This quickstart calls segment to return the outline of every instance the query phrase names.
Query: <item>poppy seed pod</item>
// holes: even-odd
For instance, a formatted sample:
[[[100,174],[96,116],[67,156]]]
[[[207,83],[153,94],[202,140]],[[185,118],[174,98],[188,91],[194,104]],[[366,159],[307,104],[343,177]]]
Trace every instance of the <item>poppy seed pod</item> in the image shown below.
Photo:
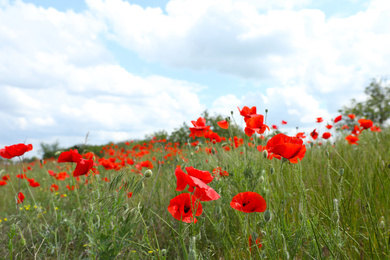
[[[148,178],[152,176],[153,172],[149,169],[147,170],[146,170],[144,174],[145,178]]]

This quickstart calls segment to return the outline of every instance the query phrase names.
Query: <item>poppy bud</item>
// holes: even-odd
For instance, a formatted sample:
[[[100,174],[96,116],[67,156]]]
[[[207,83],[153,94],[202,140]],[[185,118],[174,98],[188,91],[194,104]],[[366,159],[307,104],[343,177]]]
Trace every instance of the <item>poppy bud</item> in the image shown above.
[[[233,115],[233,111],[231,111],[231,115]]]
[[[259,181],[261,183],[263,183],[265,179],[264,180],[264,176],[260,176]]]
[[[386,228],[385,221],[385,220],[384,216],[382,216],[379,223],[379,228],[384,229]]]
[[[148,178],[152,176],[153,172],[149,169],[147,170],[146,170],[144,174],[145,178]]]
[[[268,113],[268,109],[265,109],[265,113]]]
[[[340,176],[343,176],[344,172],[344,168],[340,168],[339,171]]]
[[[271,220],[272,216],[270,210],[266,210],[264,213],[263,217],[264,217],[265,222],[267,222],[267,223]]]
[[[329,158],[329,152],[327,150],[325,153],[328,158]]]
[[[263,153],[263,157],[266,158],[268,158],[268,152],[269,151],[265,150],[261,153]]]
[[[163,256],[166,255],[167,251],[166,249],[162,249],[161,252],[161,253]]]
[[[274,173],[274,167],[271,167],[270,172],[271,175],[275,174]]]
[[[230,117],[226,117],[225,120],[228,122],[230,122]]]

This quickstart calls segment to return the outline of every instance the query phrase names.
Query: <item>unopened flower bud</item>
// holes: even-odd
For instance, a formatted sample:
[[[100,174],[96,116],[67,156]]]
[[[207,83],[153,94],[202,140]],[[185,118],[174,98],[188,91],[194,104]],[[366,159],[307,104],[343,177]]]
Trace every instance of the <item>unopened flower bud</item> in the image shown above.
[[[264,176],[260,176],[259,181],[261,183],[263,183],[265,179]]]
[[[379,223],[379,228],[384,229],[386,228],[385,221],[385,220],[384,216],[382,216]]]
[[[161,252],[161,253],[163,256],[166,255],[167,251],[166,249],[162,249]]]
[[[147,170],[146,170],[144,174],[145,178],[148,178],[152,176],[153,172],[149,169]]]
[[[328,158],[330,157],[328,156],[330,156],[328,151],[325,152],[325,153]]]
[[[270,174],[273,175],[275,170],[274,171],[274,167],[271,167],[270,170]]]
[[[340,168],[339,171],[340,176],[343,176],[344,172],[344,168]]]
[[[261,153],[263,153],[263,157],[266,158],[268,158],[268,152],[269,151],[265,150]]]
[[[267,223],[271,220],[272,216],[271,212],[269,211],[271,210],[266,210],[264,213],[263,217],[264,217],[265,222],[267,222]]]

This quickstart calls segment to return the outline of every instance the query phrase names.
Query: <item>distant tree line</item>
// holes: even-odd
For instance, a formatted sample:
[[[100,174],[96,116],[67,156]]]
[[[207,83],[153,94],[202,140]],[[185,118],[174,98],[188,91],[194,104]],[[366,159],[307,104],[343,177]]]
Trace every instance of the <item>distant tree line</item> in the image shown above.
[[[347,118],[348,114],[355,114],[359,118],[364,118],[372,120],[376,124],[382,127],[390,117],[390,85],[386,80],[382,79],[372,79],[370,84],[366,87],[364,91],[368,98],[365,101],[357,102],[356,99],[352,99],[349,106],[345,106],[338,111],[344,116],[342,117]]]

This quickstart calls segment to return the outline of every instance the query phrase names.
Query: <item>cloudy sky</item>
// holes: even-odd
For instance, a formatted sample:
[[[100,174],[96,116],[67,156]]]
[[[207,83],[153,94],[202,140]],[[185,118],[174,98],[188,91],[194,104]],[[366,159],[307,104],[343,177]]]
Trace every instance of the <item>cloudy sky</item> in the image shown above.
[[[336,110],[349,103],[350,98],[364,99],[363,91],[373,77],[390,76],[390,3],[386,0],[179,0],[0,0],[0,147],[22,142],[32,143],[37,151],[41,142],[50,143],[57,141],[64,147],[83,142],[89,131],[89,144],[97,144],[139,138],[162,129],[170,131],[182,124],[197,119],[205,109],[228,117],[232,109],[237,119],[237,106],[257,106],[259,112],[269,109],[268,124],[280,124],[281,120],[287,121],[290,127],[315,128],[315,118],[321,116],[328,120],[338,115]]]

